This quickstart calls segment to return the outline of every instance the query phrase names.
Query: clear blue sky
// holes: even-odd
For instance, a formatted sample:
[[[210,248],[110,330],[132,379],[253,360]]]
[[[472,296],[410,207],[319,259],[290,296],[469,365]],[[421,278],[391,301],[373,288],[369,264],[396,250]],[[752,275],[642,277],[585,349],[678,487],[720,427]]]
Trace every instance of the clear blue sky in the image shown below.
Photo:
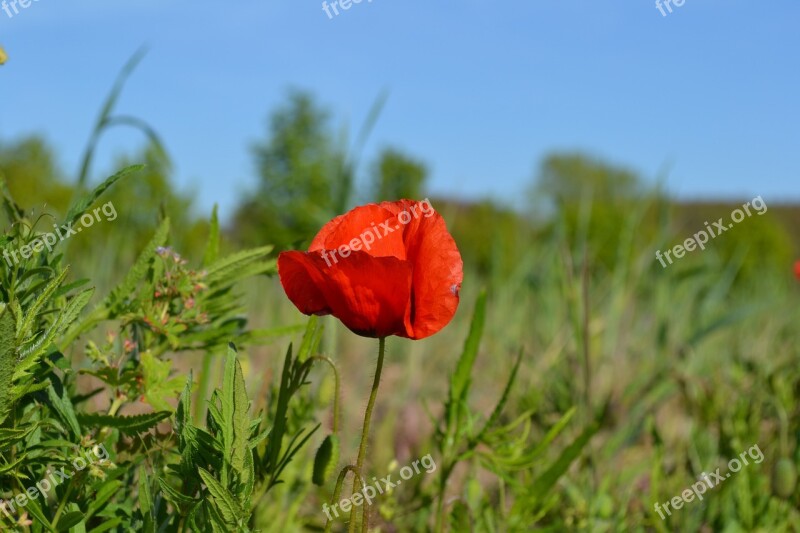
[[[650,0],[632,2],[572,0],[490,2],[486,0],[439,1],[405,0],[363,0],[330,21],[318,0],[159,1],[39,0],[10,19],[0,10],[0,41],[11,58],[0,70],[0,138],[6,141],[24,133],[43,132],[57,149],[63,165],[74,172],[99,106],[120,66],[142,44],[151,50],[125,90],[119,111],[142,117],[159,130],[176,164],[176,183],[197,191],[201,209],[220,201],[225,216],[255,178],[249,146],[264,135],[266,114],[283,100],[289,87],[309,89],[332,111],[338,124],[356,131],[382,88],[391,94],[364,156],[368,162],[381,146],[393,144],[425,160],[432,170],[431,191],[469,198],[488,195],[513,202],[530,182],[540,157],[553,150],[580,149],[630,167],[651,178],[668,166],[667,190],[682,197],[764,197],[768,202],[800,198],[800,3],[796,1],[688,0],[664,18]],[[117,133],[105,138],[95,178],[109,170],[113,156],[139,146],[139,135]]]

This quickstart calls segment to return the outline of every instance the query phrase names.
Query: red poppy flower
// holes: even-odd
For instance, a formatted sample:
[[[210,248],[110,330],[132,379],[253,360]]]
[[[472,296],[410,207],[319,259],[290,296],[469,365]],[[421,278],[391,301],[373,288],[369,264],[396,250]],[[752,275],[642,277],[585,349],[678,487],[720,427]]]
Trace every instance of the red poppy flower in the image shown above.
[[[800,280],[800,260],[799,260],[795,262],[794,268],[794,272],[797,279]]]
[[[352,331],[365,337],[383,337],[394,335],[418,340],[438,332],[453,318],[459,302],[459,292],[463,276],[463,262],[454,240],[448,232],[444,221],[427,200],[420,202],[401,200],[358,207],[326,224],[314,238],[308,252],[291,251],[280,253],[278,260],[278,272],[286,294],[300,311],[308,315],[333,315]]]

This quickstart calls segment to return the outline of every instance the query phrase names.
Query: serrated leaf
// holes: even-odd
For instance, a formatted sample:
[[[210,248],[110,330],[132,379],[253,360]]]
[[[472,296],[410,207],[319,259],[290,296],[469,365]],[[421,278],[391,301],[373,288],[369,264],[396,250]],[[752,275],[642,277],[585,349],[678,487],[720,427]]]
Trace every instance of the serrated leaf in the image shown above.
[[[273,246],[266,246],[239,252],[218,260],[208,266],[207,270],[206,283],[211,284],[221,281],[227,281],[237,276],[238,271],[250,266],[252,263],[260,261],[272,251]]]
[[[78,414],[77,416],[80,423],[93,428],[110,427],[118,430],[122,433],[128,435],[135,435],[150,430],[163,420],[171,416],[171,411],[162,411],[153,413],[131,416],[117,416],[93,414]]]
[[[51,377],[51,381],[47,391],[49,401],[63,422],[65,422],[71,429],[74,437],[79,438],[82,434],[72,403],[66,391],[60,381],[55,377]],[[56,385],[60,391],[56,391]]]
[[[24,358],[18,362],[13,379],[17,380],[23,377],[27,371],[35,366],[39,362],[39,358],[44,354],[54,340],[65,331],[76,320],[83,309],[88,303],[94,292],[93,288],[79,293],[70,300],[50,327],[33,343],[29,345],[21,351],[20,355]]]
[[[112,301],[124,301],[137,291],[136,289],[141,280],[145,278],[151,260],[155,257],[157,249],[165,245],[169,233],[170,223],[170,218],[165,218],[159,226],[153,236],[139,256],[131,269],[127,274],[124,281],[116,288],[112,292],[103,304],[109,307]]]
[[[6,428],[0,429],[0,452],[8,448],[21,441],[37,428],[37,424],[30,424],[20,428]]]
[[[247,395],[244,378],[234,345],[230,344],[228,351],[224,374],[222,395],[223,439],[226,460],[230,462],[231,469],[243,483],[249,483],[246,467],[246,455],[251,453],[249,446],[250,428],[249,411],[250,405]],[[229,486],[226,469],[223,469],[222,484]]]
[[[175,398],[181,392],[184,387],[184,381],[179,377],[169,377],[172,364],[170,360],[162,361],[148,351],[141,353],[141,362],[145,400],[157,410],[162,411],[172,411],[172,408],[166,400]]]
[[[14,399],[11,395],[12,382],[16,361],[15,332],[15,321],[8,307],[4,307],[0,312],[0,425],[4,422],[11,408]]]
[[[244,513],[233,495],[217,480],[207,471],[199,467],[198,471],[211,496],[215,507],[220,513],[225,521],[229,525],[236,525],[244,518]]]
[[[181,493],[168,484],[167,481],[162,478],[158,478],[159,485],[166,498],[172,503],[178,507],[183,507],[194,504],[200,501],[200,500],[187,496]]]
[[[68,268],[62,271],[59,275],[55,277],[47,284],[33,304],[28,309],[26,315],[20,325],[17,335],[18,342],[22,342],[29,334],[41,310],[51,299],[68,274]]]
[[[65,224],[70,224],[75,222],[106,190],[119,180],[144,168],[144,165],[133,165],[125,168],[108,178],[91,192],[83,197],[70,208],[65,218]]]
[[[139,510],[144,521],[143,528],[144,533],[154,533],[155,518],[153,513],[152,502],[153,500],[150,488],[150,479],[143,464],[139,469],[138,490],[138,498]]]

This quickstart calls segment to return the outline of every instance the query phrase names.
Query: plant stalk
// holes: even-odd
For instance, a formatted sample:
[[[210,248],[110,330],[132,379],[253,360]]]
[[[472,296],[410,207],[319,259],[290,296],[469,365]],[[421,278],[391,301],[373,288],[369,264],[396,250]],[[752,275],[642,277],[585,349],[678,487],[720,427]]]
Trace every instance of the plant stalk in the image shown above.
[[[362,489],[363,467],[369,434],[371,417],[378,391],[385,354],[385,337],[379,338],[379,354],[372,389],[366,410],[357,460],[356,465],[356,474],[353,485],[353,495]],[[362,516],[362,532],[368,531],[368,505],[365,501]],[[356,507],[352,508],[348,533],[354,533],[356,523]]]

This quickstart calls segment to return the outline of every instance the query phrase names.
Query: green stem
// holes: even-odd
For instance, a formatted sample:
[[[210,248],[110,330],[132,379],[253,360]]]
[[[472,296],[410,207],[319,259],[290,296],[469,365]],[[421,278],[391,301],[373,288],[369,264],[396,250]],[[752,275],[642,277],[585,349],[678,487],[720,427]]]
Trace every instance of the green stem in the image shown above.
[[[51,526],[53,530],[57,530],[56,526],[64,510],[66,503],[68,502],[74,488],[74,479],[75,478],[71,479],[65,494],[61,501],[52,521]],[[72,474],[75,475],[75,473]]]
[[[339,413],[340,409],[339,405],[340,389],[340,378],[338,370],[332,359],[326,356],[316,355],[310,358],[311,360],[325,362],[330,366],[334,374],[335,382],[335,396],[333,404],[333,428],[332,430],[334,434],[338,434],[339,420]]]
[[[439,485],[439,492],[436,513],[436,522],[435,531],[438,533],[442,533],[444,526],[444,505],[447,482],[451,473],[452,473],[453,465],[445,464],[444,468],[441,471],[441,475]]]
[[[359,476],[354,465],[347,465],[340,471],[330,503],[331,507],[339,503],[339,499],[346,476],[351,471],[354,475],[354,484],[355,482],[355,478]],[[332,519],[326,522],[325,529],[325,533],[330,533],[333,522]]]
[[[353,494],[361,490],[361,479],[363,476],[363,467],[366,451],[372,413],[376,399],[379,386],[385,353],[385,337],[379,338],[379,354],[373,384],[365,415],[356,467],[356,474],[353,485]],[[366,532],[368,529],[368,505],[365,501],[363,508],[362,521],[362,531]],[[352,508],[348,533],[355,533],[355,527],[356,507]]]
[[[122,406],[124,404],[124,400],[120,399],[122,398],[118,396],[116,397],[115,397],[109,410],[107,414],[110,416],[115,416],[117,412]]]

